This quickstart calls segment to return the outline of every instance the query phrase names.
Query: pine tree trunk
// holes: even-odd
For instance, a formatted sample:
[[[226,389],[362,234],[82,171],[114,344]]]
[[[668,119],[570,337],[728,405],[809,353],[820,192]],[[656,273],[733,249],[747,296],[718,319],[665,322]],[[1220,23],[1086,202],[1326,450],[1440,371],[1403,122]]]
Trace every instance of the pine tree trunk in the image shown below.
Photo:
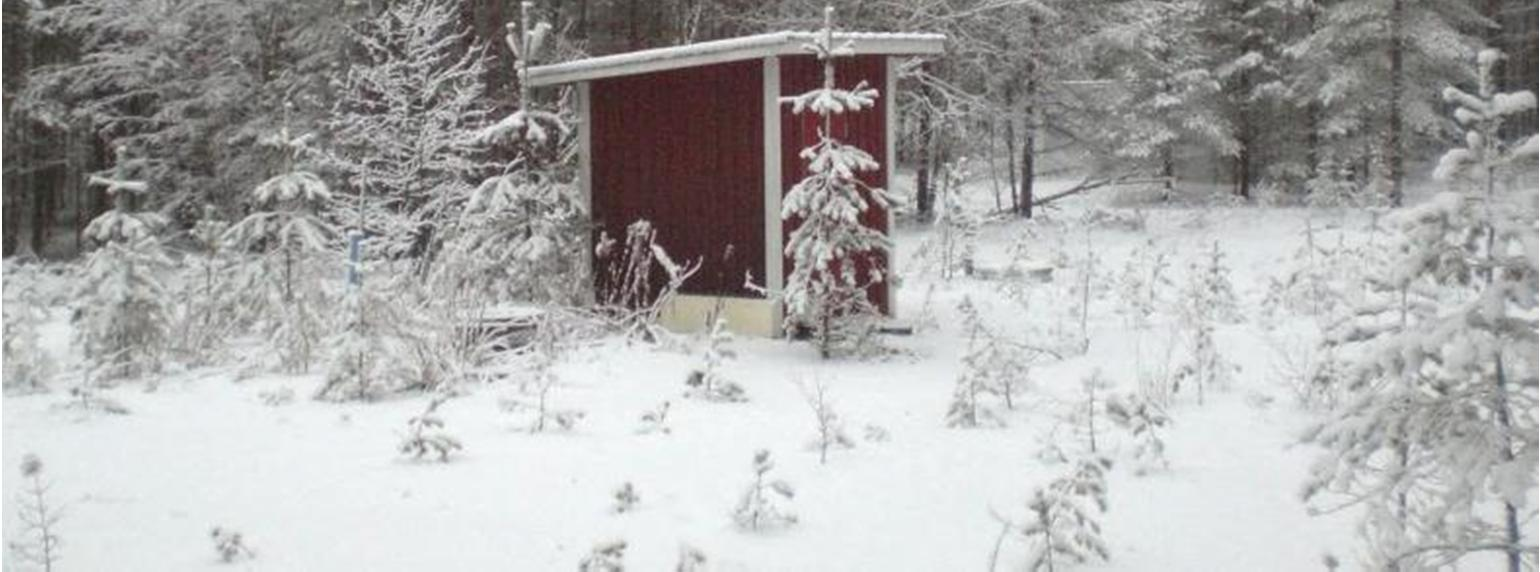
[[[1004,137],[1006,145],[1008,184],[1010,191],[1012,212],[1019,211],[1021,202],[1018,192],[1015,151],[1016,146],[1015,140],[1014,117],[1006,113],[1006,120]],[[1011,108],[1009,104],[1010,98],[1007,98],[1007,109]]]
[[[1174,190],[1175,166],[1174,154],[1173,149],[1174,143],[1167,143],[1162,147],[1161,154],[1161,175],[1163,188],[1161,197],[1163,201],[1170,201]]]
[[[931,169],[932,158],[931,147],[933,138],[931,131],[934,127],[930,110],[921,110],[920,117],[917,168],[915,178],[915,185],[917,218],[923,222],[930,222],[934,209],[934,193]]]
[[[1389,49],[1391,83],[1390,90],[1387,135],[1385,146],[1385,157],[1388,167],[1388,177],[1390,181],[1390,200],[1393,207],[1400,207],[1403,202],[1403,181],[1404,175],[1402,98],[1404,89],[1404,50],[1403,41],[1405,13],[1404,0],[1393,0],[1391,12],[1391,43]]]

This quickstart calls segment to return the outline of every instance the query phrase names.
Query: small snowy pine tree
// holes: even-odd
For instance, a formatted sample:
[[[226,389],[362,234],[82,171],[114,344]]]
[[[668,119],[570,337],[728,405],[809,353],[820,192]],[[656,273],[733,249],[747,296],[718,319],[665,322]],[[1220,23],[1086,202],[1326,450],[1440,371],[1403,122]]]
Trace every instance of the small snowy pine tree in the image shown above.
[[[804,398],[814,416],[815,421],[816,435],[810,444],[819,451],[820,464],[826,464],[828,451],[833,447],[846,448],[854,448],[855,442],[845,433],[843,421],[835,410],[832,399],[829,397],[827,384],[821,379],[817,379],[810,387],[805,385],[801,386]]]
[[[627,545],[626,540],[613,540],[595,544],[588,555],[581,560],[578,567],[579,572],[624,572],[624,558]]]
[[[23,528],[22,534],[27,540],[9,542],[9,548],[18,560],[30,563],[47,572],[51,572],[60,558],[60,538],[57,532],[57,525],[62,516],[58,508],[49,504],[46,495],[51,486],[42,475],[43,465],[36,455],[28,454],[24,457],[21,467],[21,474],[27,481],[26,488],[17,494],[17,516]]]
[[[158,213],[134,212],[136,200],[149,191],[147,183],[128,179],[128,169],[141,161],[128,159],[123,148],[118,148],[118,164],[112,177],[91,177],[91,184],[103,186],[114,201],[114,208],[96,218],[85,228],[85,234],[100,246],[87,259],[84,272],[74,294],[79,307],[76,317],[76,337],[98,382],[138,376],[160,370],[170,335],[171,297],[161,278],[174,266],[154,234],[165,221]]]
[[[1158,431],[1170,423],[1169,417],[1159,406],[1137,395],[1111,396],[1104,402],[1108,419],[1128,432],[1132,441],[1130,453],[1136,464],[1136,474],[1142,475],[1154,470],[1167,468],[1169,464],[1165,455],[1165,444]]]
[[[733,341],[733,336],[726,328],[726,318],[717,317],[707,334],[705,346],[702,351],[701,367],[690,372],[686,380],[686,396],[720,402],[738,402],[747,401],[746,393],[742,387],[724,376],[720,371],[726,361],[735,357],[733,350],[727,345]]]
[[[53,368],[51,357],[40,346],[38,329],[48,314],[42,304],[38,272],[34,265],[21,265],[7,259],[4,263],[5,284],[3,295],[3,369],[3,387],[6,392],[35,392],[45,390],[47,380]]]
[[[796,493],[790,484],[780,479],[772,479],[767,475],[775,467],[768,450],[760,450],[755,453],[753,462],[754,480],[745,490],[733,514],[734,521],[740,528],[752,531],[794,525],[797,521],[796,516],[780,506],[780,499],[791,500]]]
[[[463,449],[463,445],[456,439],[444,431],[445,423],[436,411],[448,399],[449,395],[442,395],[432,398],[422,413],[409,419],[407,423],[407,433],[397,448],[402,455],[409,455],[415,460],[419,460],[431,452],[437,455],[440,462],[448,462],[452,453]]]
[[[822,118],[818,142],[802,151],[800,156],[809,163],[809,176],[795,184],[785,195],[781,218],[795,223],[784,250],[793,263],[784,294],[787,330],[810,329],[821,356],[828,359],[840,351],[859,349],[870,340],[879,311],[868,295],[868,287],[885,280],[884,269],[875,267],[880,255],[889,250],[889,240],[878,230],[865,226],[859,218],[873,206],[887,208],[886,191],[863,184],[856,173],[877,170],[880,165],[869,153],[834,139],[832,118],[836,114],[859,111],[873,106],[879,93],[862,83],[849,90],[836,88],[833,58],[854,55],[850,44],[834,44],[832,7],[825,7],[824,30],[806,48],[823,63],[824,85],[804,94],[783,98],[795,115],[810,111]],[[872,266],[861,276],[858,267],[862,259]]]
[[[1074,464],[1072,472],[1036,489],[1027,503],[1029,519],[1019,526],[1019,533],[1031,544],[1027,569],[1035,572],[1056,570],[1056,559],[1078,563],[1084,562],[1094,557],[1106,560],[1110,557],[1108,546],[1102,537],[1098,514],[1107,511],[1105,472],[1111,465],[1103,459],[1080,461]]]
[[[328,323],[324,310],[328,302],[316,265],[319,255],[330,251],[338,233],[318,211],[329,208],[333,195],[325,183],[312,172],[295,168],[294,162],[308,153],[309,134],[291,138],[286,125],[266,143],[282,148],[285,171],[258,185],[250,194],[254,212],[227,229],[224,239],[243,251],[259,253],[245,269],[253,289],[254,307],[261,315],[262,326],[287,370],[305,372],[321,353],[319,346]]]

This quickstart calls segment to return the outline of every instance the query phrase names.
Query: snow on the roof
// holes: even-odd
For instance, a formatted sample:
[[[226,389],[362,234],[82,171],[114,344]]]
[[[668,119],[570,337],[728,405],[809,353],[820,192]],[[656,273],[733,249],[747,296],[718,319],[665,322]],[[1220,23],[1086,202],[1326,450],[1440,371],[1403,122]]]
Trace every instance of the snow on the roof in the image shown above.
[[[618,54],[530,68],[528,80],[533,87],[552,85],[610,77],[630,75],[762,57],[807,53],[802,46],[814,40],[819,32],[797,31],[784,31],[772,33]],[[836,43],[850,42],[855,54],[921,55],[942,53],[945,39],[943,34],[908,33],[837,32],[833,35]]]

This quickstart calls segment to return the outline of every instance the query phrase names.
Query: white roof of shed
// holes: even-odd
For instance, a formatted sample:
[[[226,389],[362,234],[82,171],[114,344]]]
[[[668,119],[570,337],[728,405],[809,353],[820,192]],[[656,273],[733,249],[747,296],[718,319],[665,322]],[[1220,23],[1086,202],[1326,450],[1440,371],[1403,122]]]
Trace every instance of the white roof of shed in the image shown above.
[[[814,40],[818,32],[785,31],[605,56],[529,68],[529,82],[531,87],[537,87],[751,59],[771,56],[805,54],[804,44]],[[855,54],[923,55],[943,53],[945,38],[943,34],[838,32],[833,35],[837,44],[849,41]]]

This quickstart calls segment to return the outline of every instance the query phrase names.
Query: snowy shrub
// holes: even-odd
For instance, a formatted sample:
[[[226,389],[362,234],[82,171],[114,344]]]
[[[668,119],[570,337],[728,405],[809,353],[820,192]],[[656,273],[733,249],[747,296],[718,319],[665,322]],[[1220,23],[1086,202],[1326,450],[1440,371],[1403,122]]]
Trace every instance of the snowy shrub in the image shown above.
[[[674,261],[656,241],[656,231],[648,220],[638,220],[628,225],[624,245],[602,232],[595,247],[595,265],[602,267],[603,286],[599,294],[598,305],[611,319],[615,326],[627,335],[650,340],[659,339],[662,335],[657,326],[658,317],[677,293],[680,287],[700,269],[702,261],[698,260],[682,265]],[[655,286],[652,282],[653,275],[660,267],[667,281]]]
[[[285,370],[304,373],[323,352],[319,346],[329,327],[327,307],[329,303],[320,278],[325,275],[318,263],[326,253],[332,252],[338,231],[321,214],[330,207],[333,195],[324,182],[308,171],[289,170],[263,182],[252,191],[250,199],[253,212],[225,232],[224,239],[241,252],[252,253],[241,271],[249,285],[252,308],[258,315],[262,331],[276,350]],[[285,147],[286,164],[292,169],[292,161],[308,153],[308,135],[289,138],[285,127],[279,134],[280,141],[270,142]]]
[[[145,183],[126,179],[128,160],[119,148],[119,163],[112,178],[92,177],[91,183],[104,186],[114,201],[114,208],[96,218],[85,228],[85,235],[101,246],[88,256],[73,295],[78,307],[75,318],[75,337],[98,381],[135,377],[160,371],[170,336],[171,296],[161,279],[174,267],[154,233],[165,221],[159,214],[134,212],[134,202],[149,189]]]
[[[1094,207],[1086,212],[1081,219],[1081,224],[1091,228],[1096,228],[1106,230],[1118,230],[1128,232],[1141,232],[1147,227],[1147,217],[1143,210],[1135,209],[1110,209],[1103,207]]]
[[[795,493],[791,485],[783,480],[769,478],[768,473],[775,467],[768,450],[760,450],[755,453],[753,464],[754,480],[745,490],[733,514],[734,521],[741,529],[756,531],[763,529],[790,526],[797,522],[796,516],[779,505],[784,501],[788,501],[794,497]]]
[[[1154,315],[1167,303],[1168,292],[1173,285],[1169,276],[1169,254],[1157,247],[1152,239],[1134,250],[1130,255],[1118,280],[1118,294],[1122,304],[1119,310],[1124,317],[1127,325],[1134,333],[1134,353],[1135,371],[1141,385],[1145,386],[1148,393],[1165,393],[1165,380],[1163,375],[1148,370],[1143,342],[1146,331],[1150,329]]]
[[[296,396],[294,390],[288,387],[281,387],[262,391],[258,393],[258,397],[264,405],[271,407],[277,407],[289,404],[293,402]]]
[[[809,330],[822,358],[864,350],[874,334],[879,313],[868,292],[868,287],[883,282],[886,269],[877,267],[878,256],[891,250],[886,235],[863,224],[860,217],[874,204],[880,208],[887,207],[887,192],[861,183],[856,173],[880,169],[879,163],[867,152],[834,139],[831,120],[835,114],[852,113],[872,107],[879,93],[862,83],[849,90],[836,88],[833,58],[854,55],[850,47],[833,43],[833,7],[825,9],[824,31],[805,47],[823,63],[824,81],[821,87],[799,95],[782,98],[796,114],[815,112],[821,119],[818,141],[799,154],[809,164],[809,176],[794,184],[784,197],[781,218],[795,224],[783,251],[793,262],[785,283],[786,330]],[[863,258],[871,267],[864,272],[857,271]]]
[[[828,451],[832,447],[851,448],[855,446],[854,440],[847,435],[844,429],[844,421],[835,410],[833,402],[828,393],[828,386],[821,378],[813,382],[811,386],[800,384],[804,399],[814,416],[816,433],[809,445],[819,451],[820,464],[826,464]]]
[[[533,433],[543,432],[552,426],[563,431],[571,431],[586,414],[581,410],[557,408],[551,402],[551,392],[560,381],[554,370],[559,357],[561,334],[558,322],[547,313],[542,318],[536,329],[535,337],[525,351],[530,379],[521,385],[525,396],[501,401],[501,407],[505,412],[527,415],[531,418],[527,429]]]
[[[255,558],[255,553],[244,543],[243,536],[240,532],[216,526],[212,529],[210,534],[216,553],[222,563],[230,563],[242,560],[249,560]]]
[[[707,334],[701,357],[701,365],[698,369],[692,370],[686,380],[686,396],[712,401],[725,402],[738,402],[747,401],[747,394],[740,385],[726,378],[721,372],[724,362],[735,357],[735,353],[728,345],[733,341],[733,335],[727,329],[726,318],[719,317],[713,321]]]
[[[681,545],[678,558],[673,572],[704,572],[706,566],[707,560],[705,553],[694,547],[687,545]]]
[[[1295,251],[1279,276],[1270,277],[1262,305],[1264,317],[1274,320],[1296,314],[1322,318],[1330,317],[1355,304],[1365,281],[1364,269],[1372,263],[1372,255],[1355,246],[1346,244],[1339,233],[1337,244],[1327,244],[1318,234],[1313,221],[1307,219],[1304,244]]]
[[[231,277],[237,270],[237,262],[223,239],[229,225],[216,217],[212,206],[206,206],[203,217],[194,226],[189,233],[198,251],[185,257],[182,273],[181,288],[175,321],[175,350],[189,365],[206,365],[219,362],[229,338],[237,334],[248,316],[240,296],[239,286]]]
[[[1270,362],[1273,378],[1291,391],[1297,404],[1309,408],[1333,409],[1338,402],[1339,394],[1339,381],[1345,374],[1345,364],[1337,357],[1335,345],[1321,343],[1313,339],[1303,339],[1285,336],[1268,337],[1268,346],[1272,355]]]
[[[101,382],[95,380],[92,374],[93,368],[88,368],[77,384],[69,390],[70,400],[64,403],[63,407],[87,413],[93,413],[97,412],[118,415],[128,414],[129,410],[115,400],[101,395]]]
[[[9,548],[17,561],[24,562],[46,571],[53,571],[60,558],[60,538],[57,532],[58,523],[62,516],[59,508],[49,504],[47,493],[52,485],[43,478],[43,464],[36,455],[26,454],[21,465],[21,475],[26,481],[23,489],[16,495],[17,519],[21,525],[20,537],[25,539],[9,542]]]
[[[1363,510],[1360,527],[1370,552],[1369,565],[1385,568],[1458,568],[1472,553],[1504,554],[1509,571],[1533,565],[1539,555],[1525,524],[1535,519],[1536,466],[1540,463],[1537,404],[1536,291],[1540,291],[1536,231],[1536,189],[1507,179],[1516,171],[1532,172],[1537,145],[1534,135],[1512,144],[1499,138],[1504,118],[1536,107],[1533,93],[1495,94],[1491,72],[1501,55],[1488,49],[1479,55],[1480,89],[1475,95],[1449,87],[1444,97],[1456,105],[1455,118],[1467,131],[1464,146],[1451,150],[1440,161],[1435,175],[1450,182],[1450,190],[1392,216],[1401,231],[1400,245],[1391,252],[1392,263],[1376,277],[1392,292],[1437,293],[1438,304],[1423,311],[1407,297],[1379,327],[1359,327],[1337,340],[1356,357],[1342,382],[1348,392],[1345,403],[1303,437],[1324,449],[1303,492],[1307,501],[1329,496],[1331,506],[1359,505]]]
[[[1180,366],[1171,378],[1171,393],[1180,393],[1185,386],[1195,391],[1199,405],[1204,402],[1206,388],[1224,388],[1230,385],[1240,370],[1237,366],[1225,359],[1216,346],[1213,324],[1205,322],[1193,325],[1191,336],[1191,361]]]
[[[637,434],[651,434],[656,433],[667,434],[671,433],[671,429],[667,424],[667,420],[671,405],[669,401],[664,401],[660,406],[655,409],[647,411],[640,417],[640,425],[636,431]]]
[[[1235,323],[1242,319],[1238,298],[1229,277],[1230,270],[1225,260],[1225,255],[1216,239],[1203,261],[1190,265],[1187,284],[1182,293],[1184,305],[1184,313],[1189,320],[1223,323]]]
[[[1102,536],[1099,515],[1107,510],[1105,471],[1111,466],[1105,459],[1075,462],[1071,473],[1057,478],[1047,485],[1036,489],[1027,503],[1027,519],[1013,527],[1030,544],[1026,569],[1033,571],[1051,571],[1066,563],[1083,563],[1095,557],[1106,561],[1110,556],[1109,548]]]
[[[450,456],[453,452],[462,450],[462,444],[444,431],[445,423],[436,411],[450,396],[442,395],[431,399],[422,413],[409,419],[407,423],[407,433],[397,448],[402,455],[409,455],[415,460],[419,460],[431,452],[437,455],[440,462],[448,462]]]
[[[8,260],[4,262],[5,282],[3,296],[3,363],[0,371],[6,393],[43,391],[54,367],[52,359],[40,345],[38,329],[47,317],[46,307],[42,303],[37,269],[32,265],[21,265]]]
[[[371,400],[391,392],[405,390],[435,390],[444,382],[440,358],[420,336],[432,327],[418,312],[419,308],[400,286],[390,284],[384,275],[364,277],[360,271],[358,280],[342,298],[340,329],[331,342],[336,349],[328,369],[325,383],[315,396],[319,400]]]
[[[961,196],[961,186],[968,175],[967,157],[943,166],[945,178],[939,188],[939,195],[930,232],[916,248],[911,263],[906,266],[911,273],[917,271],[927,273],[937,270],[943,280],[949,280],[960,273],[965,276],[973,276],[975,268],[976,244],[982,217],[964,206]]]
[[[1136,474],[1142,475],[1148,472],[1168,468],[1168,463],[1165,454],[1165,445],[1158,432],[1171,422],[1169,417],[1159,406],[1137,395],[1110,396],[1105,403],[1107,418],[1113,423],[1128,432],[1131,439],[1131,448],[1129,452],[1136,464]]]
[[[630,512],[641,500],[632,483],[626,481],[622,486],[616,489],[613,494],[614,502],[613,511],[618,514]]]
[[[963,358],[963,372],[959,374],[946,417],[946,426],[968,428],[983,426],[1002,426],[1005,419],[985,400],[997,399],[1008,409],[1014,409],[1014,393],[1027,384],[1029,365],[1026,358],[1030,350],[1000,337],[989,330],[971,299],[966,297],[959,305],[968,342],[967,350]]]
[[[1105,407],[1105,398],[1099,396],[1099,392],[1110,388],[1110,384],[1103,376],[1099,369],[1095,369],[1088,375],[1081,380],[1082,396],[1075,405],[1069,417],[1074,423],[1076,430],[1084,440],[1085,451],[1094,456],[1099,454],[1098,445],[1097,418]]]
[[[626,540],[613,540],[599,543],[593,546],[589,554],[580,561],[578,568],[579,572],[624,572],[624,558],[627,544]]]

